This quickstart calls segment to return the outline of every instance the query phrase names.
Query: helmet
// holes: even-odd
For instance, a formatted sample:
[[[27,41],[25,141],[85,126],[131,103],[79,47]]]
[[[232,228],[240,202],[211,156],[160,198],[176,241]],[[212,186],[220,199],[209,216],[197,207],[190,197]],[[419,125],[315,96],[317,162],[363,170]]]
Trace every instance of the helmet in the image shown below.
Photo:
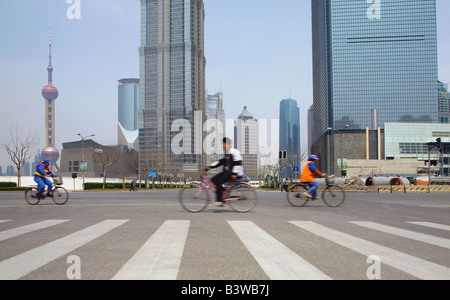
[[[315,155],[310,155],[309,158],[309,160],[319,160],[319,158]]]
[[[42,162],[45,163],[51,164],[49,163],[51,163],[50,160],[46,159]]]

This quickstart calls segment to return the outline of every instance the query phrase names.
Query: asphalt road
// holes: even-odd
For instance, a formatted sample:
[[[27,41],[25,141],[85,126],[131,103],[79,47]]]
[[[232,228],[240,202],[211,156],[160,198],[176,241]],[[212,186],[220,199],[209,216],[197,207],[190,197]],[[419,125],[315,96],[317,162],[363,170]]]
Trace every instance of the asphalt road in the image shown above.
[[[315,201],[302,208],[291,207],[285,199],[285,193],[260,191],[258,206],[250,213],[236,213],[228,207],[218,208],[211,205],[203,212],[195,214],[184,211],[178,203],[178,191],[141,191],[137,192],[71,192],[69,202],[63,206],[57,206],[47,199],[35,207],[26,203],[22,193],[0,192],[0,279],[81,279],[85,280],[136,279],[221,280],[318,279],[383,279],[450,279],[450,194],[395,194],[347,193],[346,202],[339,208],[328,208],[321,200]]]

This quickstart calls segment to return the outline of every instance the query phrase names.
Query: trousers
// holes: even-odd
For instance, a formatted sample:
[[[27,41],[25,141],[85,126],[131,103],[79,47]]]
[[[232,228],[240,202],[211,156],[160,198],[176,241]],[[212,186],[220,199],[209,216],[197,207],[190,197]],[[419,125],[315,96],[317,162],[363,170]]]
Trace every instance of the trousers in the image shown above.
[[[46,184],[48,188],[48,190],[47,188],[49,194],[52,190],[52,187],[53,183],[47,178],[42,178],[38,176],[34,176],[34,181],[39,185],[38,194],[42,194],[44,192]]]
[[[315,181],[311,182],[307,182],[307,183],[310,187],[310,189],[306,192],[309,194],[314,197],[316,196],[318,188],[319,188],[319,184]]]
[[[222,196],[224,191],[224,187],[222,185],[227,182],[231,181],[231,177],[233,173],[231,172],[224,171],[214,176],[211,180],[214,184],[216,187],[216,199],[221,202],[223,201]]]

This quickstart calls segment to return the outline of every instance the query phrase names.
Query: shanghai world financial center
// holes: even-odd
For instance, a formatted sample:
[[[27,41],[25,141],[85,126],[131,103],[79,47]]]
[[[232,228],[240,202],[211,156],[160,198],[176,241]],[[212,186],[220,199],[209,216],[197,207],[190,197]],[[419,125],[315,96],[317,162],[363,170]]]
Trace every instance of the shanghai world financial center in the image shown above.
[[[152,169],[156,168],[166,173],[180,172],[180,166],[190,166],[193,172],[199,165],[199,157],[195,155],[196,141],[194,137],[194,127],[204,118],[205,104],[205,71],[204,42],[204,8],[202,0],[187,1],[183,0],[141,0],[141,46],[139,50],[140,54],[140,100],[138,113],[139,131],[139,146],[142,160],[146,160]],[[185,120],[179,124],[189,128],[183,128],[180,142],[176,147],[182,146],[185,151],[181,153],[174,152],[172,143],[180,136],[180,127],[172,129],[175,120]]]

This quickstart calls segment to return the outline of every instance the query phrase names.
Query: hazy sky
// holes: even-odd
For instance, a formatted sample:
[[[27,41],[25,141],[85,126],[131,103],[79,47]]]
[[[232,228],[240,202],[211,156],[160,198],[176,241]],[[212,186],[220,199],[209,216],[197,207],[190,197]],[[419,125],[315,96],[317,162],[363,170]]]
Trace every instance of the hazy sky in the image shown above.
[[[0,5],[0,35],[2,39],[0,50],[0,142],[6,142],[11,128],[19,127],[24,134],[31,132],[39,135],[44,148],[44,100],[40,91],[47,83],[48,47],[49,28],[52,28],[53,54],[53,85],[59,89],[59,97],[56,101],[56,147],[61,151],[62,143],[79,140],[78,131],[83,135],[96,134],[95,141],[105,144],[115,144],[117,140],[118,80],[129,77],[139,77],[140,13],[140,0],[80,0],[80,19],[69,19],[67,11],[75,0],[1,0]],[[307,110],[312,103],[311,0],[204,0],[206,15],[205,29],[206,87],[209,93],[224,92],[226,119],[235,119],[241,112],[245,104],[256,119],[278,119],[280,100],[291,97],[297,100],[301,111],[301,129],[302,146],[307,144],[306,123]],[[450,83],[450,0],[437,0],[438,12],[439,80]],[[4,150],[0,148],[0,164],[5,172],[6,166],[11,163]]]

